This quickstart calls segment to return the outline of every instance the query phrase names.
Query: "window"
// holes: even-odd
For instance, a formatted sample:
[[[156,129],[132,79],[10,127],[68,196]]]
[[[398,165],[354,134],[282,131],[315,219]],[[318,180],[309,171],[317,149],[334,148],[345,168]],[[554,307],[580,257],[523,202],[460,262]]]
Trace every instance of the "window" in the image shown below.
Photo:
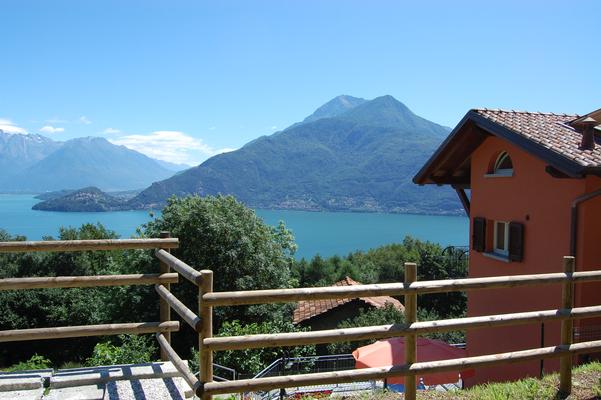
[[[472,250],[483,254],[484,256],[506,262],[522,262],[524,255],[524,224],[520,222],[514,221],[509,222],[496,220],[488,220],[483,217],[474,217],[472,227]]]
[[[507,152],[502,152],[490,162],[488,172],[485,176],[488,177],[509,177],[513,175],[513,164],[511,158]]]
[[[493,252],[505,256],[509,256],[509,222],[499,221],[495,221],[494,226],[494,231]]]

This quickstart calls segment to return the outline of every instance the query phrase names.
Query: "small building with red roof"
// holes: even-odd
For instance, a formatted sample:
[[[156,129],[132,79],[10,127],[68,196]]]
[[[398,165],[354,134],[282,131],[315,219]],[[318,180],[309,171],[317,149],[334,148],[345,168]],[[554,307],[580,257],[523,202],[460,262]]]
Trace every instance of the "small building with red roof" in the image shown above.
[[[311,327],[312,330],[335,329],[340,322],[355,317],[360,314],[361,310],[376,309],[382,309],[389,305],[394,307],[400,311],[404,311],[404,307],[400,301],[392,297],[386,296],[379,296],[375,297],[362,297],[354,299],[331,299],[302,301],[298,302],[293,314],[293,323],[302,326]],[[355,281],[347,276],[342,280],[337,282],[332,286],[347,286],[360,285],[361,283]]]
[[[561,272],[563,256],[576,256],[576,271],[595,270],[601,267],[601,130],[601,109],[582,116],[550,113],[483,109],[469,111],[413,179],[416,184],[451,185],[457,192],[470,219],[470,250],[469,278]],[[541,285],[537,286],[468,292],[468,317],[561,308],[561,285]],[[560,322],[547,323],[497,328],[474,329],[467,332],[467,349],[470,357],[560,344]],[[467,384],[516,379],[528,376],[539,376],[542,368],[547,372],[557,370],[559,360],[546,360],[480,369]],[[576,284],[574,301],[576,306],[601,305],[601,283]],[[574,340],[601,340],[601,320],[584,319],[574,322]]]

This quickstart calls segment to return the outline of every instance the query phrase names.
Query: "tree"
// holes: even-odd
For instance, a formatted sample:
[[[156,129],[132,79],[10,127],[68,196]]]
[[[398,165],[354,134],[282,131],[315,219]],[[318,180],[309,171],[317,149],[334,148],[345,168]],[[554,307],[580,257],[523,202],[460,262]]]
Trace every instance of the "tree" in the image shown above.
[[[144,235],[157,238],[161,231],[169,231],[172,236],[180,239],[180,247],[173,251],[174,255],[196,269],[210,269],[214,271],[214,291],[232,291],[291,287],[290,271],[296,246],[292,234],[281,221],[277,227],[269,226],[250,209],[231,196],[189,196],[182,198],[170,198],[160,217],[144,226]],[[263,305],[250,307],[222,307],[214,310],[214,322],[216,331],[224,321],[238,320],[242,323],[249,323],[258,320],[269,320],[290,318],[282,313],[287,307],[275,305]],[[193,310],[196,306],[197,289],[185,282],[174,286],[172,291]]]

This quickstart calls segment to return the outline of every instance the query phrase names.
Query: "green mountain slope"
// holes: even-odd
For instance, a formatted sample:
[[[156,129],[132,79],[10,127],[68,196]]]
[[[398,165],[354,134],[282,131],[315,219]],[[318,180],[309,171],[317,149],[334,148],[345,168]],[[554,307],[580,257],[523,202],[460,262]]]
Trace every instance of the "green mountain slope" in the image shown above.
[[[410,179],[448,133],[449,129],[421,118],[410,111],[406,106],[390,96],[383,96],[370,101],[343,96],[332,100],[324,112],[316,113],[303,122],[270,136],[264,136],[249,143],[237,151],[216,156],[195,167],[163,181],[156,182],[133,199],[130,204],[135,208],[160,207],[168,196],[194,194],[206,195],[231,194],[252,207],[315,210],[381,211],[448,214],[461,214],[461,207],[452,191],[414,185]]]

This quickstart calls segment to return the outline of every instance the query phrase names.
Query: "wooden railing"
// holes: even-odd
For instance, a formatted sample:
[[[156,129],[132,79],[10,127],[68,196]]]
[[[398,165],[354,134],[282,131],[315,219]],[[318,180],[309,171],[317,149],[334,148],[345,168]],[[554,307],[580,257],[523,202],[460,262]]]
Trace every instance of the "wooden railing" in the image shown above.
[[[204,332],[199,317],[186,307],[169,292],[170,284],[179,282],[179,274],[189,279],[193,277],[199,282],[204,273],[204,282],[211,281],[212,271],[204,271],[198,272],[169,254],[170,249],[179,247],[179,239],[170,238],[168,232],[163,232],[161,238],[145,239],[49,241],[9,242],[0,242],[0,253],[39,252],[61,252],[142,249],[156,249],[156,254],[161,262],[160,272],[155,274],[102,275],[94,276],[69,276],[14,278],[0,279],[0,290],[24,290],[28,289],[93,287],[129,285],[154,285],[160,297],[160,320],[156,322],[125,323],[8,330],[0,331],[0,342],[22,341],[125,334],[155,334],[161,349],[161,359],[165,361],[170,360],[193,390],[198,391],[200,386],[199,381],[171,347],[171,333],[179,330],[180,322],[171,320],[170,312],[171,307],[198,332]],[[213,378],[205,373],[201,376],[208,380]],[[171,267],[176,272],[170,272]]]
[[[601,281],[601,271],[574,272],[574,257],[564,257],[564,272],[557,273],[417,282],[416,263],[405,263],[405,282],[353,286],[262,290],[231,292],[213,292],[213,272],[209,270],[197,270],[170,254],[169,250],[178,247],[178,241],[165,234],[159,239],[109,240],[95,241],[15,242],[0,243],[0,252],[102,250],[152,248],[161,265],[159,274],[16,278],[0,279],[0,290],[154,284],[160,299],[160,321],[136,323],[0,331],[0,342],[131,333],[155,333],[161,349],[161,358],[172,362],[195,393],[204,399],[210,399],[213,395],[268,390],[290,387],[318,385],[385,379],[396,376],[410,377],[405,382],[405,399],[416,399],[415,376],[419,375],[559,357],[560,361],[560,391],[564,396],[571,392],[572,355],[601,351],[601,341],[590,341],[572,344],[572,324],[575,319],[601,317],[601,305],[573,308],[573,288],[575,283]],[[384,295],[405,297],[405,323],[365,327],[304,332],[218,337],[212,338],[212,315],[214,307],[291,302],[322,299],[347,299]],[[396,337],[406,336],[405,364],[392,366],[220,382],[213,381],[213,352],[217,351],[316,344]],[[555,346],[440,361],[416,362],[416,336],[429,333],[528,324],[552,320],[561,321],[561,343]],[[417,295],[435,293],[518,287],[562,283],[562,308],[556,309],[420,322],[416,320],[417,310]],[[179,330],[179,322],[171,321],[170,310],[175,311],[188,325],[198,333],[200,369],[198,379],[172,348],[170,333]],[[170,284],[177,283],[179,274],[198,288],[198,308],[196,312],[187,307],[170,292]]]
[[[564,257],[564,272],[558,273],[416,282],[416,263],[405,263],[405,282],[342,287],[338,286],[328,287],[205,293],[200,296],[207,310],[211,307],[275,303],[324,299],[342,299],[372,296],[405,296],[405,323],[376,326],[303,332],[220,337],[213,338],[206,336],[201,342],[201,353],[211,353],[215,351],[331,343],[405,336],[405,364],[383,367],[263,378],[221,382],[209,381],[207,372],[202,378],[198,394],[205,398],[220,394],[260,391],[290,387],[309,386],[384,379],[396,376],[413,378],[405,380],[405,399],[416,399],[415,376],[427,374],[558,357],[560,358],[560,393],[567,396],[571,391],[571,377],[572,355],[601,351],[601,341],[592,341],[572,344],[572,323],[575,319],[601,317],[601,305],[573,308],[573,287],[575,283],[601,281],[601,271],[574,272],[574,257]],[[432,362],[416,362],[416,336],[428,333],[527,324],[551,320],[561,320],[561,343],[555,346]],[[417,307],[417,295],[435,293],[517,287],[544,284],[563,284],[562,309],[557,309],[420,322],[416,321]]]

